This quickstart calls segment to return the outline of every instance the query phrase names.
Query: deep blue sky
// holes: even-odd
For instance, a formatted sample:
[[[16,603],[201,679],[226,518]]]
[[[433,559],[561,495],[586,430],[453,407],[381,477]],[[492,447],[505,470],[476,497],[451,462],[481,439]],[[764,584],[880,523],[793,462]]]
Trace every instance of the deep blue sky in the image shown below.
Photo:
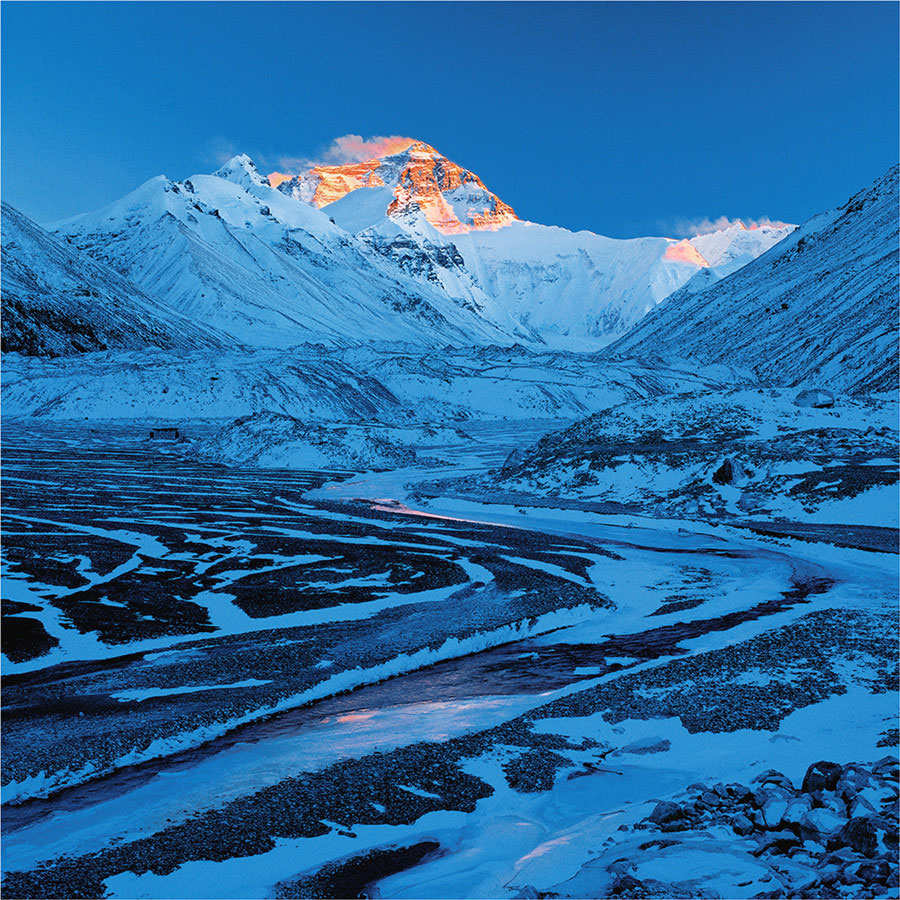
[[[280,157],[315,157],[334,137],[346,134],[419,136],[476,173],[524,218],[617,236],[673,232],[677,222],[728,215],[797,221],[843,200],[898,159],[898,7],[895,3],[703,4],[274,4],[260,3],[2,4],[2,186],[4,198],[43,223],[103,205],[159,173],[179,178],[216,168],[222,155],[242,149],[274,168]]]

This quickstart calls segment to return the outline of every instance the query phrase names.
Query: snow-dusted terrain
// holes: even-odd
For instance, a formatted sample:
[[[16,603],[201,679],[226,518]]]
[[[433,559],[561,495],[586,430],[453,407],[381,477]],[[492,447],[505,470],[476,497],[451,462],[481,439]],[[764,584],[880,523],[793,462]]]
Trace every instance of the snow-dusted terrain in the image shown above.
[[[727,385],[735,374],[724,367],[698,374],[687,368],[650,367],[629,362],[598,366],[593,356],[559,353],[537,353],[520,347],[425,351],[392,345],[336,350],[306,345],[288,351],[219,351],[212,360],[206,352],[183,353],[175,357],[168,353],[93,354],[80,357],[77,367],[63,361],[8,355],[4,362],[4,412],[7,417],[35,417],[53,420],[217,420],[241,417],[253,413],[278,413],[313,422],[376,420],[427,425],[482,420],[571,419],[620,402],[686,389]]]
[[[211,175],[152,180],[113,205],[45,230],[3,207],[3,607],[2,887],[5,897],[896,897],[898,891],[897,630],[898,475],[896,169],[840,207],[801,226],[732,226],[688,239],[616,239],[524,222],[473,173],[420,142],[393,138],[376,159],[265,177],[242,155]]]
[[[896,389],[898,377],[897,305],[898,170],[897,166],[837,208],[814,217],[760,257],[727,278],[694,293],[690,284],[669,298],[610,350],[623,356],[687,358],[705,364],[725,361],[751,369],[762,381],[786,386],[807,383],[837,391],[867,392]]]
[[[623,403],[542,438],[534,447],[514,454],[496,474],[484,477],[484,489],[617,505],[631,509],[675,516],[780,519],[798,522],[837,523],[898,527],[898,405],[896,396],[830,399],[822,409],[807,404],[797,390],[747,389],[696,392]]]
[[[3,278],[2,283],[2,345],[4,353],[19,353],[31,356],[53,357],[112,349],[159,348],[179,350],[205,348],[207,352],[220,349],[228,343],[224,336],[193,322],[189,317],[146,295],[120,275],[46,232],[15,209],[4,203],[2,209]]]

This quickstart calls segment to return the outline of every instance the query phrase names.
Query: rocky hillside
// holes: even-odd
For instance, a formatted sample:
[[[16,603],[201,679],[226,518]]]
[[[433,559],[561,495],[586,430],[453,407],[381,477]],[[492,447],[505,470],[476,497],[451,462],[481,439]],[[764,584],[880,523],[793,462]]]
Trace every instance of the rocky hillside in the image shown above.
[[[13,207],[2,204],[2,350],[35,356],[60,356],[81,352],[152,347],[178,349],[222,346],[223,340],[211,330],[197,325],[168,306],[151,298],[119,274],[45,231]]]
[[[770,250],[726,278],[698,291],[693,284],[673,294],[608,351],[612,354],[642,357],[676,357],[706,364],[723,362],[745,367],[766,383],[788,386],[810,383],[844,393],[895,390],[898,380],[897,310],[898,296],[898,170],[896,166],[838,208],[814,217]]]
[[[824,392],[748,389],[717,391],[705,390],[627,402],[597,413],[561,431],[550,433],[530,448],[512,455],[500,471],[485,477],[482,489],[520,495],[549,497],[646,514],[694,518],[777,518],[820,523],[848,522],[897,527],[897,402],[870,398],[835,398]]]

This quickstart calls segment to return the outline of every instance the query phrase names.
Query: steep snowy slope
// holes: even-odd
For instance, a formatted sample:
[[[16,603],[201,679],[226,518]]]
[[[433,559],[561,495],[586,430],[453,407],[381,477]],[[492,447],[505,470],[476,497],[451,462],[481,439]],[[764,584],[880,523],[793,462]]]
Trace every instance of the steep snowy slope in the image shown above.
[[[677,291],[608,351],[618,355],[678,357],[709,363],[724,362],[754,370],[763,381],[783,385],[814,383],[839,391],[871,391],[896,389],[898,376],[898,170],[896,166],[842,206],[814,217],[758,259],[702,291]]]
[[[317,166],[292,178],[276,172],[269,178],[284,193],[323,209],[337,222],[411,275],[438,286],[449,295],[475,307],[492,320],[508,323],[510,318],[539,333],[547,343],[577,349],[602,346],[623,333],[664,298],[708,266],[707,280],[733,270],[766,250],[790,231],[792,226],[746,229],[739,225],[691,240],[676,241],[666,238],[610,239],[585,231],[574,233],[564,229],[520,221],[511,208],[486,188],[478,176],[447,159],[431,146],[408,138],[392,142],[384,156],[344,166]]]
[[[345,346],[380,339],[426,346],[527,343],[579,350],[600,348],[623,333],[665,297],[702,271],[705,283],[767,249],[786,230],[768,229],[750,233],[738,228],[695,239],[642,238],[625,241],[524,222],[474,174],[420,141],[397,139],[380,158],[341,166],[317,166],[294,177],[276,173],[265,179],[246,155],[236,156],[213,175],[197,175],[180,183],[158,176],[106,208],[56,225],[58,235],[199,322],[219,329],[241,343],[258,347],[285,347],[308,341]]]
[[[120,275],[46,232],[16,209],[4,203],[2,209],[2,346],[4,352],[53,356],[110,349],[131,349],[152,346],[170,349],[181,349],[223,345],[222,337],[198,325],[165,304],[156,302]]]
[[[514,324],[508,332],[435,288],[411,279],[331,221],[325,213],[269,187],[248,158],[241,155],[213,175],[199,175],[178,183],[159,176],[106,208],[56,225],[56,232],[71,239],[73,244],[197,320],[215,327],[252,346],[286,347],[308,340],[344,345],[380,339],[431,345],[450,343],[495,342],[511,343],[518,336]]]

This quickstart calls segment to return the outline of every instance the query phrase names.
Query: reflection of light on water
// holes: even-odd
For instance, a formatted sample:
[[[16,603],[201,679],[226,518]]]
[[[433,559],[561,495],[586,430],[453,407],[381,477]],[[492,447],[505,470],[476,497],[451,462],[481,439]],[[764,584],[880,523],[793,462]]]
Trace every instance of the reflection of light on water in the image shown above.
[[[540,845],[518,860],[516,865],[517,869],[530,860],[540,857],[562,845],[569,843],[572,839],[572,835],[565,835],[546,842]]]
[[[349,723],[367,720],[375,716],[376,712],[369,712],[367,713],[352,713],[337,717],[337,722],[342,723]]]
[[[468,732],[493,725],[525,711],[535,704],[535,695],[489,695],[461,700],[434,700],[349,710],[275,731],[262,729],[249,740],[226,745],[219,751],[192,760],[183,766],[161,769],[154,778],[121,791],[98,789],[91,805],[72,811],[57,810],[51,817],[19,830],[16,866],[33,866],[41,848],[51,843],[66,854],[77,855],[96,846],[98,840],[122,840],[147,834],[190,816],[304,772],[319,771],[336,762],[375,750],[384,751],[416,741],[446,741]]]
[[[452,522],[481,525],[488,525],[510,529],[521,530],[518,526],[491,522],[486,520],[471,519],[455,516],[449,516],[411,508],[400,502],[391,500],[392,501],[374,501],[370,508],[375,511],[400,513],[424,518]]]

